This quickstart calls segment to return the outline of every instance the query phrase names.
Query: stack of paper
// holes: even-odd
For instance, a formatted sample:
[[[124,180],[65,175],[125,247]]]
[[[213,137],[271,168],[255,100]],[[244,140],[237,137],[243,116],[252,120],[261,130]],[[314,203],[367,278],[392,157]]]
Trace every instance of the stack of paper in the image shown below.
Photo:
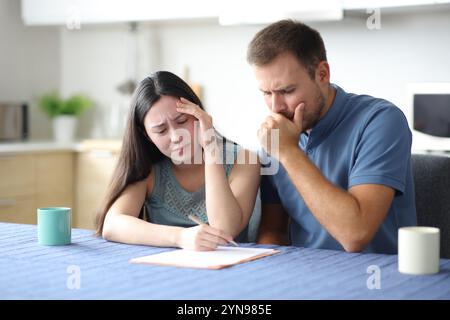
[[[194,268],[219,269],[271,255],[280,252],[280,251],[272,249],[258,248],[232,247],[219,246],[215,251],[195,251],[183,249],[179,249],[152,255],[131,259],[131,263],[151,264],[171,266]]]

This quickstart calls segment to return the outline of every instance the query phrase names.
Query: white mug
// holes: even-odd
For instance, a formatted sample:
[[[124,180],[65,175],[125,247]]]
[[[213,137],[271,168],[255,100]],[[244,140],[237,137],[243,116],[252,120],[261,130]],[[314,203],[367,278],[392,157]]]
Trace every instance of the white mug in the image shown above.
[[[434,274],[439,272],[440,242],[440,231],[438,228],[430,227],[403,227],[398,230],[398,270],[402,273],[418,275],[425,274]]]

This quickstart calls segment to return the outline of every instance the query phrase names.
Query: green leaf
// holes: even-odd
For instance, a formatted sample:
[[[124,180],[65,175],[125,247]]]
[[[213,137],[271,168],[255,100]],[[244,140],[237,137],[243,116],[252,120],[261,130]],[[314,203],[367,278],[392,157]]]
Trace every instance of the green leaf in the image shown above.
[[[53,91],[49,93],[42,96],[38,98],[38,103],[41,109],[51,117],[54,117],[60,114],[60,109],[61,111],[63,101],[62,100],[59,96],[59,94],[55,91]]]
[[[83,95],[79,94],[78,95],[74,95],[72,96],[63,103],[62,109],[61,113],[67,115],[79,115],[85,110],[89,108],[93,105],[93,102],[87,97]]]
[[[74,115],[78,116],[85,110],[89,108],[93,105],[93,101],[86,96],[82,94],[77,94],[72,96],[66,100],[62,99],[56,91],[52,91],[52,92],[45,94],[38,98],[38,104],[45,113],[52,118],[61,115]]]

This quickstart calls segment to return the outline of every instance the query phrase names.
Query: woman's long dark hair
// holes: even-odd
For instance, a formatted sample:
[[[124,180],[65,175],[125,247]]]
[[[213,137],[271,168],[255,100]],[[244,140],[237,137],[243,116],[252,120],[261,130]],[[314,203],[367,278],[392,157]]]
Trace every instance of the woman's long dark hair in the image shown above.
[[[164,159],[165,157],[147,136],[144,125],[144,118],[154,103],[155,103],[163,96],[171,96],[177,98],[183,97],[203,108],[201,101],[187,83],[173,73],[166,71],[159,71],[142,80],[137,87],[133,95],[123,139],[120,155],[115,169],[103,204],[98,213],[96,223],[97,227],[96,231],[96,235],[101,236],[106,215],[112,205],[129,185],[147,178],[151,171],[152,165]]]

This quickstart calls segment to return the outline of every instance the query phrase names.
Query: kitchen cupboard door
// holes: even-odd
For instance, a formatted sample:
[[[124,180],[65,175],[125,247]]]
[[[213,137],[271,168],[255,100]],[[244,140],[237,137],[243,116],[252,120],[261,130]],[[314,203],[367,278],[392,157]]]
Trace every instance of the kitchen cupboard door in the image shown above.
[[[15,223],[28,224],[37,224],[37,218],[35,200],[34,196],[30,195],[15,195],[17,196],[6,198],[4,197],[0,198],[0,221],[3,222]]]
[[[27,154],[2,154],[0,157],[0,222],[36,224],[36,216],[35,195],[36,191],[35,187],[36,183],[35,168],[35,156]]]
[[[95,226],[96,216],[104,197],[118,158],[118,152],[106,150],[86,150],[88,151],[78,153],[76,163],[76,213],[74,217],[74,225],[79,228],[90,229],[94,230]]]
[[[73,208],[74,200],[73,202],[74,184],[73,174],[74,164],[74,152],[62,152],[60,153],[47,153],[39,154],[36,158],[35,164],[36,166],[36,203],[37,207],[68,207]]]
[[[34,155],[28,154],[8,154],[4,155],[0,155],[0,199],[12,199],[17,195],[33,195],[35,191],[35,159]],[[5,203],[9,203],[12,201],[2,201]]]
[[[48,152],[16,153],[4,155],[0,155],[0,222],[10,222],[17,223],[36,224],[37,220],[37,208],[42,207],[60,206],[73,207],[73,151],[64,151],[62,152]]]

